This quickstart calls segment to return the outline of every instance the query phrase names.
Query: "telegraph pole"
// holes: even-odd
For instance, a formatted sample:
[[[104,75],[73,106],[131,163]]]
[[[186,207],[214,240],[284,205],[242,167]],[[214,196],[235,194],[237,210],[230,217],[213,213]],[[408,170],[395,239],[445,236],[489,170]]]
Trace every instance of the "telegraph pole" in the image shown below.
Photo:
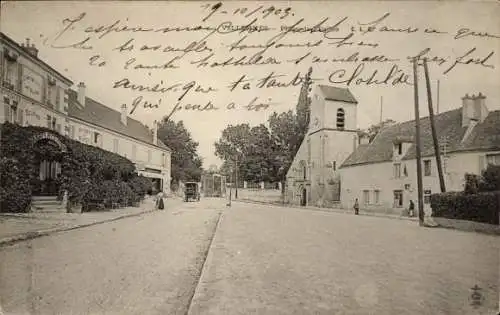
[[[439,114],[440,97],[440,82],[441,81],[437,80],[437,104],[436,113]]]
[[[444,177],[442,167],[440,150],[437,135],[434,118],[431,89],[427,60],[424,58],[424,68],[426,81],[428,104],[429,112],[429,116],[433,140],[435,154],[438,172],[440,184],[440,188],[442,193],[446,192]]]
[[[380,123],[382,123],[383,117],[383,96],[381,96],[380,101]]]
[[[238,199],[238,155],[236,155],[236,173],[235,186],[236,184],[235,189],[235,199]]]
[[[416,152],[417,174],[418,202],[418,207],[419,225],[423,227],[424,221],[423,196],[422,171],[421,158],[420,135],[420,122],[419,111],[418,88],[418,69],[417,60],[415,57],[413,60],[414,84],[414,97],[415,113],[416,135]]]

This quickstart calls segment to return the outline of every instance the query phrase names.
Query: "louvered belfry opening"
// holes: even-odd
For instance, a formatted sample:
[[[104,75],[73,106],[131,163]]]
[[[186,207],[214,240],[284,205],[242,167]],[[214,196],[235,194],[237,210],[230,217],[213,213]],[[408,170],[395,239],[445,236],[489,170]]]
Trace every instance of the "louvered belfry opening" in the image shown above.
[[[343,130],[345,126],[345,113],[344,109],[340,108],[337,111],[337,129]]]

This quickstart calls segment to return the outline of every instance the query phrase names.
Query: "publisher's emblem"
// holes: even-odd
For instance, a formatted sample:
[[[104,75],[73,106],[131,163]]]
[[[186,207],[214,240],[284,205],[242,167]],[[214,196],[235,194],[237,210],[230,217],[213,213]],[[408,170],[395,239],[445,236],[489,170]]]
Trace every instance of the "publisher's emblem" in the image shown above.
[[[469,290],[471,290],[471,294],[469,298],[470,302],[470,306],[471,305],[476,308],[482,305],[484,298],[481,292],[482,288],[481,288],[477,285],[476,285]]]

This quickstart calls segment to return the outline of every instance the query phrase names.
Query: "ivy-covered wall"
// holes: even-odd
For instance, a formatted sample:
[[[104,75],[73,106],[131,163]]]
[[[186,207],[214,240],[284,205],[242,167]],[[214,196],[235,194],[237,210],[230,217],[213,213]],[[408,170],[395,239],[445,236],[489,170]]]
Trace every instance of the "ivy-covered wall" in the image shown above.
[[[38,181],[39,171],[38,156],[54,155],[52,157],[61,161],[61,171],[59,196],[62,197],[63,191],[67,190],[70,204],[90,204],[101,203],[109,206],[113,203],[130,204],[139,201],[150,187],[151,183],[149,179],[137,175],[133,162],[117,154],[64,137],[47,128],[30,126],[26,127],[5,123],[1,127],[0,168],[1,187],[0,192],[1,212],[23,212],[28,211],[33,190]],[[47,132],[58,138],[66,148],[66,152],[62,153],[56,144],[49,141],[44,144],[34,145],[34,136]]]

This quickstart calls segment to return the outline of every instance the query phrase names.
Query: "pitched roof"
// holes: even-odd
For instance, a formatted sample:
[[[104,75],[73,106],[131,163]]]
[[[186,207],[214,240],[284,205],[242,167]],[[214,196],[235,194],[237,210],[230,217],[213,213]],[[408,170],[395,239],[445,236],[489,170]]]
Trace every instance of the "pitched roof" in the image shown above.
[[[96,125],[149,144],[153,145],[153,137],[150,130],[145,125],[138,121],[127,116],[127,124],[126,126],[121,123],[121,113],[98,102],[86,96],[85,106],[81,106],[78,102],[77,97],[77,92],[73,90],[69,90],[69,99],[68,116],[76,118],[91,124]],[[158,147],[171,151],[162,141],[158,139]]]
[[[352,94],[349,89],[345,88],[340,88],[331,86],[323,85],[319,85],[318,87],[320,90],[324,95],[326,100],[340,101],[357,104],[358,103],[354,96]]]
[[[434,116],[435,120],[436,130],[440,144],[443,140],[443,137],[447,136],[447,152],[500,150],[500,111],[491,111],[483,122],[475,126],[471,133],[463,143],[461,141],[468,127],[462,127],[462,108],[449,111]],[[415,121],[413,120],[384,127],[367,147],[360,147],[349,156],[344,162],[341,167],[381,162],[392,161],[393,157],[393,143],[399,139],[403,139],[412,143],[402,160],[416,159],[416,148],[413,143],[415,138]],[[425,117],[420,120],[421,124],[421,141],[422,145],[421,152],[422,156],[434,156],[434,149],[429,117]]]
[[[22,52],[24,57],[29,58],[36,62],[40,63],[42,66],[47,68],[57,75],[58,75],[60,79],[65,80],[67,84],[72,85],[73,83],[71,80],[61,73],[42,60],[37,56],[34,56],[27,52],[25,48],[16,42],[8,36],[2,32],[0,32],[0,38],[11,45],[18,49],[18,50]]]

